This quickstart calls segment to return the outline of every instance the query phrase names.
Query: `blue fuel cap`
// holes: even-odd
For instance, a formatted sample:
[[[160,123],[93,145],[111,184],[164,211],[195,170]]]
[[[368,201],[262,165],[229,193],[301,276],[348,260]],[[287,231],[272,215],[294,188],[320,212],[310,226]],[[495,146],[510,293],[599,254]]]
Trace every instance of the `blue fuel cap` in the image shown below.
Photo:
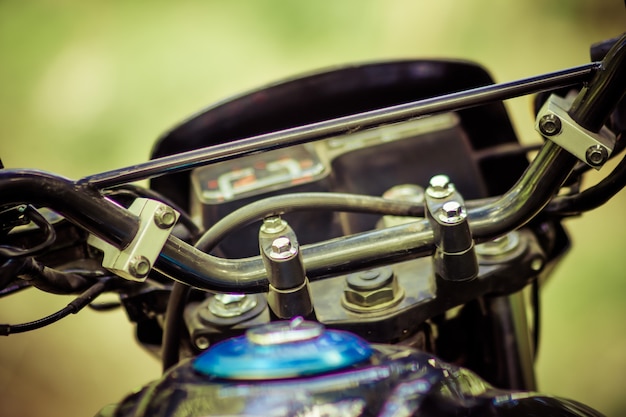
[[[246,380],[275,379],[314,375],[343,369],[368,359],[373,352],[371,346],[365,341],[357,336],[347,332],[325,329],[320,323],[304,320],[298,317],[290,321],[275,322],[248,330],[245,336],[231,339],[217,344],[197,357],[193,363],[193,368],[203,374],[227,379]]]

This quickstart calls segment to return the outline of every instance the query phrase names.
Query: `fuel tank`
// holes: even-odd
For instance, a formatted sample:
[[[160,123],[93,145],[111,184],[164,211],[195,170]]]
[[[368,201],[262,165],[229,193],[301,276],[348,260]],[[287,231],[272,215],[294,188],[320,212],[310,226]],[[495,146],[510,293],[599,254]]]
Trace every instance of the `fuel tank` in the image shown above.
[[[216,344],[197,357],[184,361],[157,380],[130,395],[119,404],[105,407],[97,416],[105,417],[278,416],[425,416],[429,417],[450,416],[602,416],[597,412],[577,402],[534,393],[500,390],[491,386],[469,370],[448,364],[429,354],[401,346],[371,344],[350,333],[328,329],[317,323],[297,318],[291,321],[275,322],[249,330],[246,335]]]

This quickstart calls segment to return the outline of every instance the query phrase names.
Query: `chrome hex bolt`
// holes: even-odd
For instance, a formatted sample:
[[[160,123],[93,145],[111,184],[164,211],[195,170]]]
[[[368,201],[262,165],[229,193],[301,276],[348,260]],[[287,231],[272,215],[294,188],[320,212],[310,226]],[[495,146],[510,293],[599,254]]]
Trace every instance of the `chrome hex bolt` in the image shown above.
[[[449,177],[445,175],[437,175],[432,177],[429,183],[429,187],[427,188],[426,192],[430,197],[439,199],[449,197],[454,191],[454,185],[450,181]]]
[[[164,205],[159,206],[154,215],[154,221],[157,226],[161,229],[167,229],[171,227],[175,224],[176,220],[176,213],[171,207]]]
[[[562,123],[559,117],[553,114],[546,114],[540,119],[539,124],[539,129],[542,134],[546,136],[553,136],[558,135],[561,131],[562,127]]]
[[[143,256],[135,256],[130,260],[129,265],[129,272],[133,277],[138,278],[143,278],[147,276],[150,271],[151,267],[149,260]]]
[[[210,345],[210,343],[207,337],[203,336],[200,336],[195,339],[194,343],[199,350],[206,350]]]
[[[465,211],[461,203],[454,201],[449,201],[443,204],[441,211],[439,215],[440,220],[448,224],[454,224],[459,223],[464,220],[466,216]]]
[[[588,148],[586,152],[586,161],[591,165],[595,167],[604,164],[608,158],[608,152],[606,148],[602,146],[598,145],[593,145]]]
[[[298,253],[297,247],[294,246],[289,238],[285,236],[281,236],[273,240],[270,251],[269,256],[271,259],[280,260],[287,259]]]
[[[281,232],[286,229],[287,223],[278,215],[270,216],[263,219],[263,224],[261,230],[266,233],[272,234]]]
[[[273,252],[280,254],[290,251],[292,246],[290,239],[286,237],[279,237],[272,242],[272,246],[271,248]]]

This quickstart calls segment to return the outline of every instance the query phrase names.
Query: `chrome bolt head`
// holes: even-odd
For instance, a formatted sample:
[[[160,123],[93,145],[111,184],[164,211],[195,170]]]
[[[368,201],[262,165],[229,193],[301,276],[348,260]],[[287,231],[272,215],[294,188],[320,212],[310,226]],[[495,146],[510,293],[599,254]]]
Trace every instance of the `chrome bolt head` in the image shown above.
[[[272,242],[272,246],[271,247],[272,251],[279,254],[290,251],[292,246],[291,241],[289,238],[285,237],[279,237]]]
[[[562,123],[559,117],[553,114],[546,114],[540,119],[539,124],[539,129],[542,134],[546,136],[553,136],[558,135],[561,131],[562,127]]]
[[[608,152],[606,148],[600,145],[593,145],[588,148],[586,152],[586,160],[590,165],[595,167],[600,166],[604,164],[608,158]]]
[[[261,230],[266,233],[272,234],[279,233],[286,229],[287,224],[279,215],[275,215],[264,218],[263,223]]]
[[[451,195],[454,191],[454,185],[450,181],[449,177],[445,175],[436,175],[431,178],[426,192],[430,197],[438,199],[445,198]]]
[[[465,210],[461,203],[453,200],[444,203],[439,214],[439,219],[445,223],[454,224],[462,222],[466,217]]]
[[[143,256],[135,256],[130,260],[128,270],[131,275],[136,278],[143,278],[147,276],[150,271],[151,267],[149,260]]]
[[[273,240],[270,248],[269,257],[276,260],[282,260],[290,258],[297,254],[298,250],[296,245],[286,236],[282,236]]]
[[[210,343],[207,337],[203,336],[198,336],[194,341],[195,346],[200,350],[206,350],[210,345]]]
[[[171,207],[164,205],[159,206],[154,215],[154,221],[157,226],[161,229],[168,229],[175,225],[177,219],[175,211]]]

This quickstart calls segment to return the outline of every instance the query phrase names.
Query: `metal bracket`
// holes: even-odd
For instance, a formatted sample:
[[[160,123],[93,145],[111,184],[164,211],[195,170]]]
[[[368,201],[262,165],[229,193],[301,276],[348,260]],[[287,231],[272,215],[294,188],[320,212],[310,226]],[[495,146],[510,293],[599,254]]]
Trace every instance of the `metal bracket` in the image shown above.
[[[543,105],[536,118],[535,129],[544,136],[569,152],[588,165],[599,170],[608,159],[612,153],[616,140],[615,136],[608,128],[604,127],[597,133],[586,130],[570,117],[568,113],[571,104],[570,100],[565,99],[553,94]]]
[[[104,254],[102,265],[112,272],[126,279],[136,281],[144,281],[154,264],[179,216],[179,213],[163,203],[153,200],[138,197],[127,210],[140,217],[139,231],[129,246],[121,250],[91,234],[87,240],[88,244],[101,250]]]

